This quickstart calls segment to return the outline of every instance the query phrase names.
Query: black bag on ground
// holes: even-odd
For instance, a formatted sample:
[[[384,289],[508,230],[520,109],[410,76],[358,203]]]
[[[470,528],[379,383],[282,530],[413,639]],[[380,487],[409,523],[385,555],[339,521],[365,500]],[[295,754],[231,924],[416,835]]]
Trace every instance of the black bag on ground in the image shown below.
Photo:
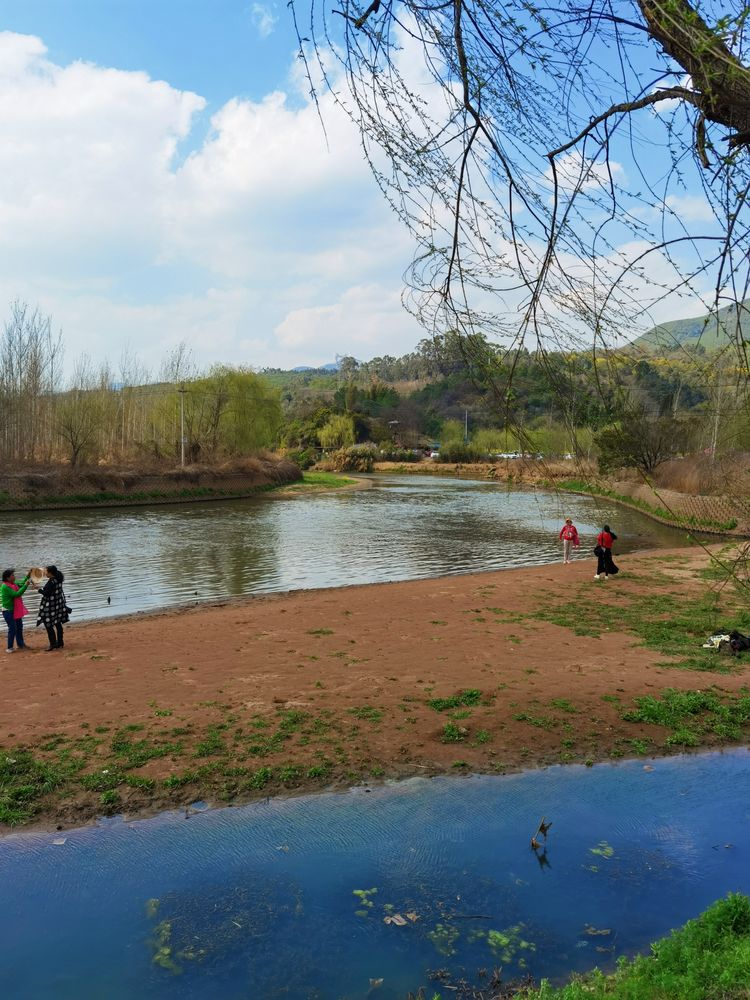
[[[718,654],[738,657],[740,653],[750,650],[750,638],[734,629],[729,635],[729,639],[721,640],[718,647]]]
[[[736,630],[734,630],[729,633],[729,640],[736,652],[742,652],[750,650],[750,637],[744,635]]]

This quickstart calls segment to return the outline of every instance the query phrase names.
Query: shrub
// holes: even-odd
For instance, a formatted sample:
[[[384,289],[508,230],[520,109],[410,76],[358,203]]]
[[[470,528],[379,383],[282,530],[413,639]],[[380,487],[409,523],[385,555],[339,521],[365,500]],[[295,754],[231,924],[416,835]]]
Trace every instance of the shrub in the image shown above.
[[[348,471],[364,473],[371,472],[377,453],[376,447],[369,443],[339,449],[328,456],[323,464],[328,471],[343,472]]]
[[[311,449],[300,449],[288,452],[285,457],[299,467],[303,471],[308,469],[316,462],[317,458],[315,452]]]
[[[421,457],[420,453],[410,449],[393,447],[381,447],[379,455],[379,460],[384,461],[390,461],[404,463],[419,462]]]
[[[480,460],[482,456],[470,445],[459,443],[449,443],[441,446],[439,458],[436,460],[442,463],[470,463]]]

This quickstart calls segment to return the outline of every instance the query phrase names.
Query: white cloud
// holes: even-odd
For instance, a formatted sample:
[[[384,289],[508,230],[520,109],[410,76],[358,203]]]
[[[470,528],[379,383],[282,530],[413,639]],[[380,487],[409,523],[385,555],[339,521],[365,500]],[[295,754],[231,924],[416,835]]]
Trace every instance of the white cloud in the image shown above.
[[[576,150],[555,159],[558,188],[568,194],[576,190],[587,191],[597,188],[609,191],[611,184],[623,184],[626,178],[623,166],[615,160],[603,161],[596,161],[584,157]],[[555,180],[551,165],[545,172],[545,178],[551,185]]]
[[[273,31],[278,19],[272,11],[267,5],[259,3],[254,3],[251,8],[250,14],[252,22],[260,38],[267,38]]]
[[[684,222],[709,222],[715,220],[715,215],[706,197],[689,195],[682,196],[674,195],[668,195],[665,201],[666,206]]]
[[[206,103],[202,97],[137,72],[126,72],[80,62],[61,67],[50,60],[40,38],[0,32],[0,114],[4,122],[0,158],[0,320],[8,302],[18,296],[42,307],[64,331],[69,360],[82,350],[115,359],[125,342],[154,370],[168,347],[184,338],[204,363],[217,360],[262,366],[330,360],[334,353],[382,353],[377,334],[397,330],[401,350],[409,350],[422,333],[400,306],[401,274],[412,250],[409,240],[382,200],[363,160],[354,128],[328,95],[322,98],[326,135],[314,106],[276,91],[257,102],[232,98],[212,116],[208,136],[196,146],[195,132]],[[335,317],[313,345],[309,333],[322,309]],[[196,147],[186,158],[180,152],[183,142]],[[346,324],[348,311],[356,316],[356,324]]]
[[[411,331],[411,320],[402,308],[399,295],[378,285],[373,284],[349,288],[338,301],[322,306],[298,309],[289,313],[275,331],[282,346],[307,357],[312,363],[324,362],[338,352],[342,343],[348,344],[348,352],[358,358],[367,359],[377,355],[391,354],[397,356],[405,352],[404,344]]]

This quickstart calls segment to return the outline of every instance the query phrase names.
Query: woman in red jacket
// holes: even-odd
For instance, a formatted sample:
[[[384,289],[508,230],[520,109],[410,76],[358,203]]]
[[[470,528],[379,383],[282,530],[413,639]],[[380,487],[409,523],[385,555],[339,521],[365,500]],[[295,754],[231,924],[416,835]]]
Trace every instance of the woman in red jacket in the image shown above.
[[[571,547],[576,548],[579,546],[579,538],[577,530],[569,516],[567,517],[558,537],[563,541],[563,558],[564,564],[570,563]]]
[[[596,573],[593,579],[598,580],[603,576],[605,581],[609,575],[614,575],[619,572],[619,568],[614,564],[612,556],[612,544],[617,538],[616,534],[610,530],[609,525],[605,524],[602,530],[597,537],[598,560]]]

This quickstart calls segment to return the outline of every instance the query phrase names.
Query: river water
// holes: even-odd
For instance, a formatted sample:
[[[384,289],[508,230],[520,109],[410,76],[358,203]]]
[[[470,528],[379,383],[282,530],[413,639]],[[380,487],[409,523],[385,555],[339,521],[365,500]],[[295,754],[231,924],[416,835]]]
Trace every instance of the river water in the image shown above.
[[[423,984],[429,997],[441,986],[428,983],[428,970],[446,968],[475,982],[478,968],[502,967],[505,978],[528,972],[557,979],[595,966],[610,969],[617,956],[640,951],[729,891],[750,892],[750,752],[746,751],[583,767],[558,767],[518,775],[420,779],[375,788],[253,803],[239,808],[171,814],[136,822],[113,821],[63,834],[19,834],[0,840],[1,935],[0,995],[17,1000],[241,1000],[400,1000]],[[543,814],[551,823],[544,855],[530,850],[530,838]]]
[[[306,494],[289,499],[268,497],[183,505],[4,514],[0,528],[0,563],[23,572],[30,566],[54,563],[65,571],[68,602],[74,607],[74,621],[177,605],[197,599],[420,578],[544,564],[560,558],[559,529],[565,516],[573,516],[583,539],[579,556],[595,563],[591,550],[603,522],[609,522],[619,536],[616,551],[685,543],[685,534],[601,499],[552,493],[544,490],[508,489],[493,482],[411,476],[373,476],[373,489]],[[32,613],[37,606],[33,594],[27,602]]]

